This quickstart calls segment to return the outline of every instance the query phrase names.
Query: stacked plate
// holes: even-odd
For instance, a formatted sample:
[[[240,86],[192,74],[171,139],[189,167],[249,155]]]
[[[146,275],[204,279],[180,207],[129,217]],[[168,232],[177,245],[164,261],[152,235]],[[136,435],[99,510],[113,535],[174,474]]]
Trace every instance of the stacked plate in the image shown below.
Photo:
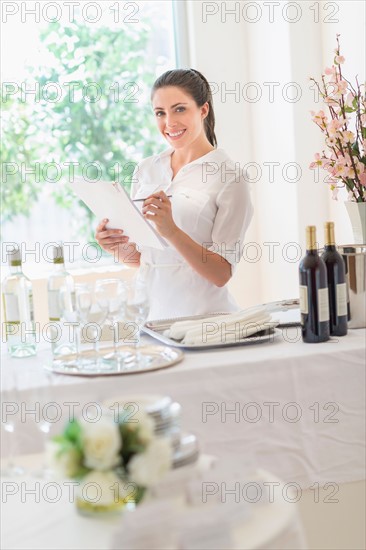
[[[109,400],[103,403],[107,407],[115,406],[116,402],[122,408],[131,403],[136,404],[140,410],[144,410],[154,420],[155,426],[155,432],[157,436],[170,439],[173,450],[173,468],[181,467],[193,463],[198,459],[199,453],[198,441],[195,435],[186,433],[183,434],[181,428],[181,414],[182,408],[180,404],[174,401],[168,396],[150,395],[136,395],[121,399],[119,398]]]
[[[197,438],[194,434],[185,433],[180,436],[179,446],[175,449],[173,457],[173,469],[178,468],[196,462],[199,456],[199,448]]]

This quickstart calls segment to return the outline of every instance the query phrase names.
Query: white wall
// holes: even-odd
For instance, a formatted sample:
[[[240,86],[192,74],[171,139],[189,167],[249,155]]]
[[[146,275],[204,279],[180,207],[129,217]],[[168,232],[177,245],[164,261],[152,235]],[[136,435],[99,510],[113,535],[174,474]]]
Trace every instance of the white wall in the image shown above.
[[[309,110],[318,109],[322,106],[314,103],[314,95],[309,86],[308,76],[319,78],[323,68],[332,64],[336,32],[341,34],[342,53],[346,56],[345,72],[352,81],[357,73],[361,83],[365,78],[365,3],[357,0],[344,0],[336,2],[204,2],[200,0],[178,0],[180,31],[184,30],[181,13],[185,8],[188,25],[188,37],[187,58],[184,64],[201,70],[218,91],[214,96],[219,144],[243,167],[248,163],[257,163],[263,169],[259,182],[251,184],[255,214],[247,235],[247,243],[257,243],[248,249],[230,284],[232,292],[243,307],[298,295],[298,261],[284,260],[283,253],[290,242],[295,242],[304,251],[305,225],[316,224],[318,228],[318,242],[323,243],[322,228],[324,221],[331,219],[336,222],[336,237],[339,244],[352,242],[351,226],[342,201],[334,201],[326,184],[314,182],[314,173],[307,168],[315,152],[322,150],[323,140],[320,131],[311,121]],[[284,182],[281,171],[290,161],[301,165],[302,177],[298,183]],[[295,82],[301,87],[302,95],[300,100],[293,103],[284,100],[282,92],[289,82]],[[254,83],[263,95],[257,102],[250,102],[255,87],[245,90],[247,83]],[[275,168],[274,180],[270,182],[268,163],[279,162],[280,166]],[[299,6],[302,12],[298,22],[290,23],[284,19],[296,19]],[[234,89],[239,87],[239,98],[224,91]],[[274,96],[273,101],[269,99],[270,81],[273,85]],[[224,14],[227,10],[239,8],[239,14]],[[270,243],[279,243],[274,248],[270,257]],[[205,10],[217,12],[204,18]],[[273,9],[273,22],[270,22],[270,4]],[[294,255],[296,249],[290,246],[288,253]],[[247,22],[257,16],[258,22]],[[262,257],[255,261],[258,250]],[[43,213],[40,220],[45,221]]]
[[[255,215],[247,235],[247,242],[256,242],[263,255],[258,262],[251,261],[255,256],[255,247],[250,248],[231,282],[231,290],[243,307],[298,295],[298,257],[304,252],[306,224],[315,224],[318,229],[318,243],[323,244],[323,223],[329,219],[336,222],[336,237],[339,244],[353,241],[351,227],[342,201],[334,201],[321,173],[319,182],[314,181],[315,174],[308,167],[315,153],[324,147],[320,131],[311,120],[309,111],[322,109],[321,103],[314,103],[314,93],[310,87],[309,76],[319,78],[325,67],[332,64],[336,33],[341,34],[341,47],[346,58],[345,71],[351,81],[357,73],[363,81],[365,62],[365,34],[363,25],[365,20],[365,3],[358,1],[323,2],[205,2],[189,0],[186,4],[189,24],[190,65],[205,74],[209,81],[219,86],[223,93],[215,93],[214,99],[219,145],[225,148],[232,158],[244,165],[251,162],[258,163],[262,169],[262,178],[251,186]],[[296,171],[288,169],[286,182],[281,172],[288,163],[297,163],[301,168],[301,178],[296,182]],[[250,102],[255,88],[244,88],[248,82],[255,83],[262,96],[257,102]],[[235,82],[242,93],[238,99],[232,93],[225,96],[224,89],[235,89]],[[269,168],[265,163],[279,162],[280,166],[274,168],[274,178],[271,182]],[[269,96],[270,85],[265,83],[273,83],[273,102]],[[264,243],[277,243],[270,258],[270,246]],[[294,98],[294,91],[299,93],[299,101],[288,101]],[[269,3],[273,5],[272,22]],[[237,10],[230,15],[226,10]],[[296,82],[296,88],[287,85]],[[289,245],[297,242],[297,247]]]

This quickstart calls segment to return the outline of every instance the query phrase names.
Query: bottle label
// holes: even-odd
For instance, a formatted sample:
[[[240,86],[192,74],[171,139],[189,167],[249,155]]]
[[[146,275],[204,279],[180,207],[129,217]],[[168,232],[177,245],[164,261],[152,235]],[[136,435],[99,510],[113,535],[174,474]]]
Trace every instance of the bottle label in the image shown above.
[[[329,321],[329,303],[328,288],[321,288],[323,289],[318,289],[318,321],[321,322]]]
[[[304,314],[308,314],[308,290],[307,286],[304,285],[300,285],[300,312]]]
[[[343,284],[337,284],[336,288],[337,310],[337,316],[343,316],[347,315],[347,287],[346,283],[341,283]]]
[[[19,311],[19,318],[22,323],[33,323],[34,318],[33,303],[33,296],[31,290],[28,289],[21,286],[18,288],[17,299]]]
[[[31,291],[29,294],[29,309],[30,321],[33,322],[34,322],[34,309],[33,294]]]
[[[59,290],[49,290],[48,293],[48,300],[49,318],[50,320],[54,320],[56,321],[60,320],[61,314],[59,302]]]
[[[6,322],[11,323],[20,323],[20,314],[19,309],[18,298],[16,294],[7,294],[3,293],[4,305],[4,310]]]
[[[346,291],[347,299],[347,303],[351,302],[350,301],[349,291],[350,287],[349,272],[347,272],[346,277]]]

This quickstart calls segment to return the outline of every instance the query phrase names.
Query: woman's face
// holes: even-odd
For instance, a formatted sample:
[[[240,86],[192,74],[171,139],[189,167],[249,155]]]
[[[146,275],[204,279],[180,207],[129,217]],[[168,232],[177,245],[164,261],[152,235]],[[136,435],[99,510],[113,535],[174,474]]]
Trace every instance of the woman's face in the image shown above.
[[[155,114],[159,131],[174,149],[185,147],[190,145],[198,139],[205,136],[203,119],[207,116],[209,109],[208,103],[205,103],[202,107],[198,107],[194,99],[179,87],[170,86],[157,89],[153,97],[152,104]]]

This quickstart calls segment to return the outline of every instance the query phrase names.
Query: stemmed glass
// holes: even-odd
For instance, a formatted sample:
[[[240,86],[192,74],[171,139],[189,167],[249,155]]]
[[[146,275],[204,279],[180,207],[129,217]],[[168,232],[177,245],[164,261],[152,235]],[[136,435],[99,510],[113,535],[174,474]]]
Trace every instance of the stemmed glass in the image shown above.
[[[48,463],[47,450],[47,444],[50,437],[50,433],[53,428],[61,419],[59,416],[59,410],[60,404],[55,401],[52,392],[52,387],[61,376],[51,372],[44,370],[42,374],[42,380],[36,380],[34,385],[29,378],[28,384],[30,387],[28,391],[29,409],[37,411],[33,418],[36,427],[40,435],[42,454],[42,458],[38,466],[32,473],[33,476],[43,479],[48,479],[53,476],[53,472]]]
[[[12,368],[11,375],[11,386],[7,392],[6,390],[6,398],[2,400],[3,409],[4,413],[2,422],[3,428],[8,435],[8,446],[7,465],[1,469],[1,476],[12,477],[22,475],[25,473],[24,469],[15,463],[15,459],[18,441],[16,431],[17,423],[20,423],[20,415],[14,414],[19,407],[20,398],[18,394],[19,392],[17,375]]]
[[[108,313],[108,308],[106,303],[100,303],[94,302],[91,307],[85,319],[86,323],[84,327],[86,330],[86,334],[84,335],[84,339],[93,343],[93,353],[90,358],[92,366],[98,370],[105,367],[99,352],[99,343],[103,326],[106,320]],[[89,339],[89,333],[90,329],[92,333],[90,341]]]
[[[134,346],[134,359],[133,364],[140,366],[145,366],[151,362],[151,357],[141,352],[141,330],[147,318],[149,312],[150,306],[149,296],[147,283],[143,280],[137,279],[136,278],[127,284],[126,321],[133,325],[134,330],[132,342]]]
[[[75,361],[70,363],[68,361],[65,365],[80,368],[83,362],[81,352],[81,336],[82,324],[85,324],[91,309],[93,297],[93,294],[91,286],[86,284],[76,284],[73,291],[66,287],[61,287],[59,295],[59,299],[62,317],[65,321],[74,325],[75,348],[76,350],[75,357]]]
[[[113,352],[104,356],[103,359],[110,361],[116,362],[119,367],[126,357],[126,353],[120,352],[118,349],[119,333],[118,320],[124,319],[126,301],[127,297],[126,292],[126,284],[120,279],[105,279],[103,280],[97,280],[95,288],[95,299],[97,304],[102,308],[106,308],[108,313],[106,318],[113,327],[114,332],[113,345]]]
[[[46,387],[34,392],[33,394],[35,398],[35,404],[39,407],[40,413],[39,417],[36,421],[37,428],[40,433],[42,441],[43,460],[41,464],[39,469],[36,469],[33,473],[34,477],[46,479],[51,477],[51,472],[48,466],[46,456],[46,446],[49,436],[50,431],[52,426],[52,422],[49,418],[45,416],[45,410],[49,415],[47,407],[49,404],[46,398],[47,394]],[[34,405],[32,402],[32,406]]]
[[[79,364],[81,367],[88,366],[95,361],[92,358],[82,355],[81,346],[84,334],[83,335],[83,330],[85,326],[89,321],[93,302],[93,289],[92,285],[86,284],[75,284],[75,306],[78,317],[79,325]]]

